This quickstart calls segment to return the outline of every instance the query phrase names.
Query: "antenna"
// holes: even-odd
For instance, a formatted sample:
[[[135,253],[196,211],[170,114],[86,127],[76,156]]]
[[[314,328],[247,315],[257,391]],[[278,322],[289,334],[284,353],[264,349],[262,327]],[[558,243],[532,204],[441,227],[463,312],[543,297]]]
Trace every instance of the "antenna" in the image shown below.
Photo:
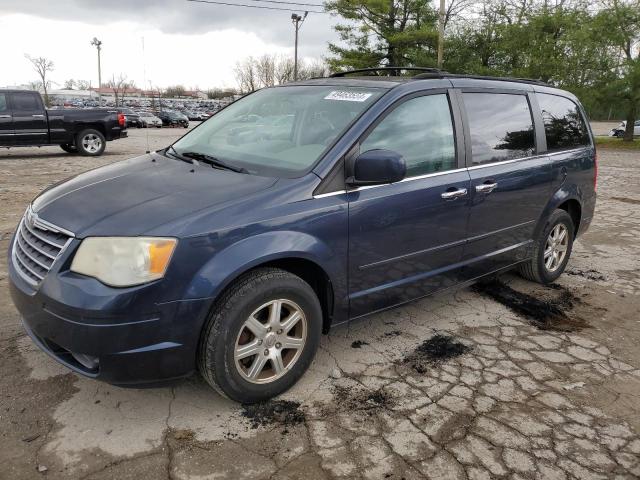
[[[145,47],[144,36],[142,36],[141,39],[142,44],[143,70],[143,92],[147,82],[146,79],[146,68],[145,51]],[[146,140],[146,153],[148,154],[150,153],[149,138],[149,125],[147,125],[145,134]]]

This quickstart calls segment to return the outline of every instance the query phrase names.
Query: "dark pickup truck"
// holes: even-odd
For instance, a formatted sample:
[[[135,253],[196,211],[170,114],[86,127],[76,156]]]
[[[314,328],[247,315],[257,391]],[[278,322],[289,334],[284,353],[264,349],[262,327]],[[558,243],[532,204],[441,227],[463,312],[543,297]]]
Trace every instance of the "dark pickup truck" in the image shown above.
[[[64,151],[90,156],[99,156],[104,152],[107,141],[127,137],[125,115],[114,110],[106,109],[45,109],[41,96],[37,91],[15,90],[0,90],[0,147],[59,145]]]

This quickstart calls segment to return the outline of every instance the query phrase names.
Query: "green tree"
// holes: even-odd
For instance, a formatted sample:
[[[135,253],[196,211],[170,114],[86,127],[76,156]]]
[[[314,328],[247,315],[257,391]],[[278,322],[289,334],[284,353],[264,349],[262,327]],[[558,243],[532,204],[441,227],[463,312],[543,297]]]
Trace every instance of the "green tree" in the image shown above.
[[[616,60],[614,71],[616,79],[609,84],[609,90],[623,100],[626,120],[625,141],[633,141],[634,122],[638,116],[640,103],[640,0],[604,0],[603,8],[596,16],[596,20],[600,28],[601,39],[610,46],[610,56]],[[634,52],[634,48],[639,50]]]
[[[484,4],[476,22],[462,25],[448,38],[445,69],[454,72],[512,76],[539,79],[573,92],[580,97],[588,112],[601,116],[609,109],[620,104],[620,95],[611,88],[618,75],[618,57],[612,49],[612,43],[593,9],[581,0],[562,2],[552,5],[546,2],[511,4],[509,0],[499,0]]]
[[[341,40],[346,46],[330,43],[328,48],[332,56],[328,60],[329,66],[334,70],[349,68],[363,68],[383,65],[396,66],[436,66],[437,33],[436,25],[437,14],[429,2],[422,0],[331,0],[324,5],[327,10],[344,18],[349,22],[335,26]]]

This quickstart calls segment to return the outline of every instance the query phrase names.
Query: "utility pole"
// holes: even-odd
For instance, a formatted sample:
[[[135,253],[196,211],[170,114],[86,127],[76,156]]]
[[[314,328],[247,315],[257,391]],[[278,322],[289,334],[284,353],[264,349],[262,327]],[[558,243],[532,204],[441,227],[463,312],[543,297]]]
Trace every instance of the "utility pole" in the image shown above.
[[[302,17],[296,13],[292,13],[291,18],[294,25],[295,31],[295,38],[294,61],[294,81],[297,81],[298,77],[298,33],[301,26],[308,14],[308,11],[305,11]]]
[[[99,81],[98,85],[99,101],[99,105],[102,106],[102,98],[100,89],[102,84],[101,79],[101,49],[102,41],[98,40],[95,36],[91,42],[91,45],[95,46],[97,48],[98,62],[98,77]]]
[[[445,0],[440,0],[439,18],[438,39],[437,65],[440,70],[443,65],[443,54],[444,32],[445,10]]]

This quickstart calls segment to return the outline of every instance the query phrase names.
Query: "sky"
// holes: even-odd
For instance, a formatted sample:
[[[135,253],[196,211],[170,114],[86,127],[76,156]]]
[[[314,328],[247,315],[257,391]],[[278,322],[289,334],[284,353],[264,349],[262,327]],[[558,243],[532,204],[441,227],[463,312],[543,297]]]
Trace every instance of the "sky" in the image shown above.
[[[96,49],[89,44],[94,36],[102,40],[102,83],[114,76],[125,75],[140,87],[164,87],[181,84],[188,88],[236,87],[233,68],[238,61],[250,56],[259,56],[265,53],[293,56],[294,30],[290,11],[243,8],[175,0],[0,0],[0,87],[26,84],[39,78],[24,54],[47,57],[54,62],[54,70],[50,75],[54,88],[62,88],[66,79],[90,80],[95,87],[98,82]],[[327,54],[327,43],[338,39],[331,26],[338,20],[330,15],[310,13],[300,30],[299,58],[316,59]],[[251,0],[222,0],[230,2],[289,8],[283,4]],[[321,4],[321,0],[292,0],[301,3]],[[321,7],[299,6],[320,11]]]

